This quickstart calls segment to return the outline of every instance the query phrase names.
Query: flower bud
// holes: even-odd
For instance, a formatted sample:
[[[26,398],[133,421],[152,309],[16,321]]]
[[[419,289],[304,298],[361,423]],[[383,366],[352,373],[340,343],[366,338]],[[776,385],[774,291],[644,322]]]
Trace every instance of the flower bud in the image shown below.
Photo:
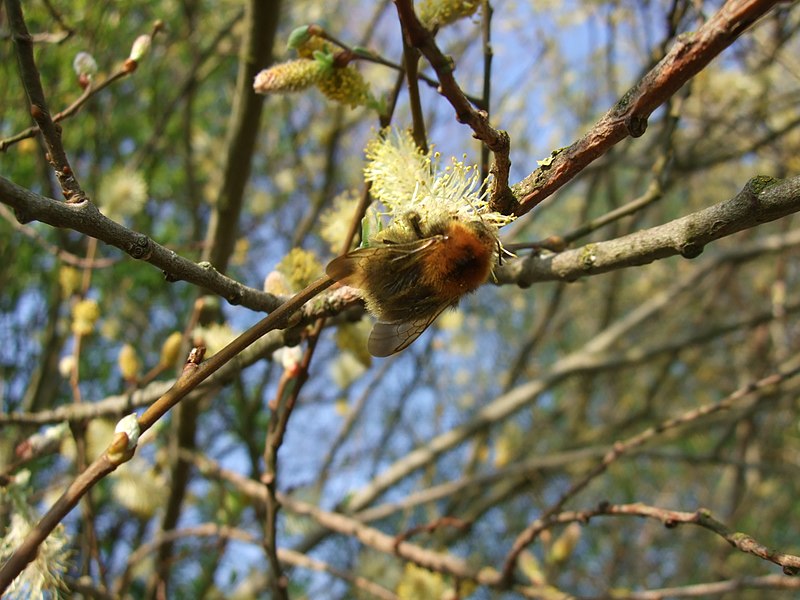
[[[73,68],[76,74],[80,77],[84,76],[90,79],[98,72],[98,66],[92,55],[84,51],[82,51],[77,53],[73,61]]]
[[[137,37],[132,46],[129,56],[129,60],[139,62],[149,50],[151,43],[151,36],[144,34]]]
[[[134,381],[138,376],[142,366],[135,349],[132,345],[127,343],[122,346],[118,356],[118,365],[123,378],[127,381]]]
[[[176,331],[169,335],[162,345],[159,363],[159,365],[165,368],[172,367],[177,363],[181,346],[183,336],[180,332]]]
[[[428,27],[449,25],[460,19],[473,15],[481,5],[480,0],[426,0],[419,7],[417,11],[420,21]]]
[[[319,80],[317,85],[324,95],[330,99],[349,106],[353,108],[360,105],[366,106],[372,98],[369,85],[358,70],[348,66],[329,70],[327,76]]]

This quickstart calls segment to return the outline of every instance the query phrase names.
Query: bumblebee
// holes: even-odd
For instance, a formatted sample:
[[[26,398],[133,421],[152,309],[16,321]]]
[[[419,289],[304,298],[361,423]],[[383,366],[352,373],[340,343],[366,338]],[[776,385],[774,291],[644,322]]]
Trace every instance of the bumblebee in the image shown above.
[[[423,222],[417,213],[407,214],[405,226],[390,227],[377,236],[372,246],[357,249],[335,259],[326,266],[326,274],[334,280],[361,290],[368,311],[378,319],[372,329],[368,343],[368,351],[375,357],[386,357],[405,349],[425,331],[446,308],[456,306],[461,297],[475,290],[487,280],[499,255],[500,244],[496,232],[480,220],[465,221],[453,216]]]

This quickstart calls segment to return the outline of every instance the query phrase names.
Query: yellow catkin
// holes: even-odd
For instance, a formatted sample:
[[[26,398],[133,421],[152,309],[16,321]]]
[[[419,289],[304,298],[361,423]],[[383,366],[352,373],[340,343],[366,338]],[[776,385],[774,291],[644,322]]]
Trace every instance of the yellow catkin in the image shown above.
[[[72,309],[72,322],[71,329],[74,334],[79,335],[87,335],[91,334],[100,315],[100,310],[97,301],[92,299],[85,299],[76,303]]]
[[[369,86],[359,71],[351,67],[332,68],[328,74],[317,82],[317,86],[327,98],[354,108],[354,107],[367,104],[371,96]]]
[[[127,381],[134,381],[138,376],[142,366],[135,349],[131,344],[126,343],[121,347],[118,357],[118,365],[123,378]]]
[[[164,368],[168,368],[176,365],[181,347],[182,335],[180,332],[176,331],[170,334],[164,342],[161,349],[159,364]]]
[[[315,60],[303,58],[278,64],[261,71],[256,77],[254,83],[254,90],[258,93],[265,94],[302,91],[314,85],[325,73],[325,65]]]
[[[443,26],[451,24],[460,19],[472,16],[480,6],[480,0],[426,0],[420,6],[417,11],[420,19],[426,26],[430,27],[434,25]]]

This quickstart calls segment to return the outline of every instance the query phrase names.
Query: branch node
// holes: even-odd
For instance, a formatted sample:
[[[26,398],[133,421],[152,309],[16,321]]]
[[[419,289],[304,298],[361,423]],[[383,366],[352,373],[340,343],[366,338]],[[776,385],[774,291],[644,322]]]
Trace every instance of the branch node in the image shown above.
[[[648,119],[646,115],[632,114],[625,118],[625,125],[629,135],[633,138],[641,137],[646,132],[648,125]]]
[[[141,234],[137,234],[127,250],[128,254],[135,259],[141,260],[145,260],[149,259],[152,253],[152,245],[150,239],[145,235]]]
[[[41,107],[36,104],[31,104],[30,111],[31,117],[38,122],[40,120],[46,115],[45,110]]]
[[[678,249],[681,256],[687,259],[693,259],[697,257],[702,253],[704,249],[704,245],[698,243],[692,242],[687,242]]]

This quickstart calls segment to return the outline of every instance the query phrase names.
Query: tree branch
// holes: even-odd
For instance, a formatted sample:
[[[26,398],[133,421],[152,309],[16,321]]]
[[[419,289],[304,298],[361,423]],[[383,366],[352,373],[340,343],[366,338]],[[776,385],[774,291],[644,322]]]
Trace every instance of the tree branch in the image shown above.
[[[281,305],[268,316],[242,334],[202,364],[202,350],[193,351],[177,381],[137,419],[137,427],[140,434],[148,430],[173,407],[210,376],[230,361],[238,354],[272,329],[285,328],[294,314],[308,301],[335,282],[324,276]],[[7,589],[14,579],[35,557],[39,547],[56,526],[77,504],[80,499],[99,481],[133,456],[136,445],[124,452],[120,449],[116,435],[108,449],[73,481],[64,493],[40,520],[6,562],[0,568],[0,594]],[[129,439],[125,436],[125,444]]]
[[[738,389],[719,402],[712,403],[686,412],[676,417],[667,420],[624,441],[615,443],[596,466],[587,474],[576,482],[538,519],[518,535],[504,563],[502,571],[504,580],[510,585],[519,555],[545,529],[550,519],[557,515],[566,502],[582,490],[595,478],[604,472],[624,454],[644,444],[655,436],[695,421],[720,411],[729,409],[746,398],[763,393],[765,389],[769,390],[797,376],[800,371],[800,367],[795,359],[794,364],[787,365],[784,370],[750,383]],[[702,510],[694,514],[698,519],[698,523],[722,535],[733,545],[739,549],[773,561],[787,568],[794,568],[800,565],[800,559],[791,556],[787,562],[778,562],[769,556],[749,538],[747,540],[736,538],[724,526],[707,515],[701,515]]]
[[[518,202],[514,213],[518,215],[525,214],[573,178],[588,165],[626,137],[639,137],[644,134],[649,116],[690,79],[702,70],[719,54],[779,2],[775,0],[728,0],[719,11],[695,33],[681,36],[663,59],[611,108],[590,130],[585,136],[567,148],[554,152],[551,160],[511,188]]]
[[[280,0],[250,0],[245,20],[246,35],[241,48],[234,103],[228,128],[221,185],[218,192],[207,235],[204,259],[210,261],[220,272],[225,272],[239,232],[239,222],[246,185],[249,179],[252,157],[255,149],[264,97],[253,92],[252,83],[258,72],[267,67],[272,58],[272,52],[280,11]]]
[[[458,84],[453,74],[455,68],[452,60],[444,55],[436,44],[433,34],[425,28],[416,15],[411,0],[395,0],[399,18],[408,39],[408,43],[419,50],[424,55],[435,71],[440,83],[439,91],[450,103],[455,111],[457,120],[468,125],[474,131],[474,137],[484,143],[495,155],[495,161],[491,169],[493,177],[492,192],[492,209],[508,214],[513,210],[513,199],[508,183],[510,168],[510,138],[507,132],[495,129],[490,123],[487,111],[475,109]]]
[[[16,45],[21,78],[28,97],[31,115],[42,134],[48,153],[48,160],[53,168],[58,179],[65,199],[70,202],[83,202],[86,196],[71,168],[61,141],[61,128],[53,120],[49,112],[38,70],[35,63],[31,37],[26,26],[19,0],[6,0],[6,10],[13,39]]]
[[[599,274],[622,268],[647,264],[659,259],[677,255],[693,259],[702,252],[706,244],[732,234],[800,211],[800,176],[778,182],[764,177],[755,177],[733,198],[671,222],[615,239],[596,243],[559,253],[544,256],[534,255],[526,258],[508,261],[496,271],[497,282],[502,284],[513,283],[526,287],[537,282],[558,280],[573,281],[582,277]]]
[[[162,270],[169,282],[184,280],[224,298],[232,305],[242,305],[253,310],[267,312],[279,305],[282,300],[272,295],[244,285],[221,274],[208,263],[195,263],[158,244],[147,236],[129,229],[102,215],[95,205],[87,200],[71,203],[63,203],[37,194],[19,186],[0,176],[0,202],[11,206],[15,211],[17,219],[22,223],[37,220],[55,227],[69,228],[116,247],[138,260],[143,260]]]

